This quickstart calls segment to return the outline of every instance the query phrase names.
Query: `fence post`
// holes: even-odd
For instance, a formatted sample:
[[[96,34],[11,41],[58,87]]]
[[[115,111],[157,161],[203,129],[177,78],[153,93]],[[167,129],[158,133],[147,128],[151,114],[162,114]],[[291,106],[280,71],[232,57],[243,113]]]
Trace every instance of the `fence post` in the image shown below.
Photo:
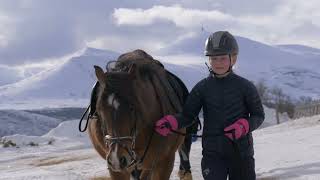
[[[320,100],[317,100],[310,104],[306,105],[295,106],[294,109],[294,114],[293,119],[297,119],[303,117],[307,117],[316,115],[320,114]]]

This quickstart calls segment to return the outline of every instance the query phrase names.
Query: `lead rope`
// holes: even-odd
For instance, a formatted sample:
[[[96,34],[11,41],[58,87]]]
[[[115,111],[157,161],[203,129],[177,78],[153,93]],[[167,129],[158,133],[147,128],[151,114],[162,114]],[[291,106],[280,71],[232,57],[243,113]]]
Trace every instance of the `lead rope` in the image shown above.
[[[86,122],[84,129],[80,128],[82,127],[82,122],[84,118],[87,114],[90,108],[91,108],[91,104],[90,104],[85,111],[82,116],[79,123],[79,127],[78,128],[80,132],[85,132],[87,128],[90,116],[90,113],[87,117]]]
[[[156,157],[154,159],[148,174],[146,177],[146,179],[149,179],[159,159],[158,153],[159,155],[161,148],[160,148],[161,143],[158,143],[157,147],[156,148],[157,152],[156,153]],[[151,144],[153,137],[155,133],[154,128],[152,128],[152,132],[147,144],[147,146],[141,158],[137,163],[138,164],[142,164],[146,156]],[[137,170],[137,165],[136,165],[134,170],[133,173],[135,180],[140,180],[140,179],[141,173],[140,175],[138,168]],[[134,111],[134,115],[136,122],[138,118],[137,119],[137,115],[136,111]],[[160,142],[162,142],[161,140]],[[137,161],[136,159],[135,161]]]
[[[158,143],[158,147],[156,148],[157,152],[156,153],[156,157],[155,157],[151,166],[151,169],[149,171],[151,172],[149,172],[147,177],[145,178],[148,179],[152,177],[150,177],[154,169],[155,168],[160,156],[158,155],[160,152],[161,148],[160,147],[162,146],[159,146],[163,143]],[[152,135],[154,134],[154,130],[152,130]],[[164,141],[159,141],[162,142]]]

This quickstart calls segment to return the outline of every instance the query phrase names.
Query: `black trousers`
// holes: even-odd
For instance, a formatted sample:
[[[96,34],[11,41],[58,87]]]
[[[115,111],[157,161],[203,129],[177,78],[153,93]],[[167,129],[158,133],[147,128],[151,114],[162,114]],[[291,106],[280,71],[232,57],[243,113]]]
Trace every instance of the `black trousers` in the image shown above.
[[[241,157],[241,162],[230,157],[224,157],[219,154],[215,153],[211,153],[203,156],[201,163],[202,173],[204,180],[226,180],[228,176],[230,180],[256,180],[255,167],[255,161],[253,157],[251,156]],[[238,167],[241,166],[241,168]],[[241,174],[238,173],[241,172]]]

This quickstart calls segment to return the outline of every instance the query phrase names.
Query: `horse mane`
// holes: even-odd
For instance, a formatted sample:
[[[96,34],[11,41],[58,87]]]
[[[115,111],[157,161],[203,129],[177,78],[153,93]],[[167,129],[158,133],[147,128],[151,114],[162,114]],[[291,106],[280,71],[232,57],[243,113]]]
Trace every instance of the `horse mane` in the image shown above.
[[[119,56],[117,61],[124,62],[130,61],[149,60],[154,60],[152,56],[148,54],[144,51],[140,49],[136,49],[138,50],[135,50],[131,52],[126,53]]]
[[[137,50],[123,54],[115,61],[119,63],[119,67],[123,68],[123,66],[131,67],[134,63],[142,81],[146,82],[150,82],[154,88],[159,103],[161,107],[162,115],[171,114],[181,110],[182,108],[181,104],[177,101],[172,102],[170,99],[179,99],[174,91],[168,80],[166,71],[163,66],[159,61],[154,59],[151,55],[147,54],[144,50],[137,49]],[[117,96],[122,97],[132,103],[136,101],[135,97],[136,93],[132,88],[127,88],[132,86],[132,80],[127,78],[130,77],[127,72],[107,72],[107,84],[109,93],[112,92],[117,94]],[[124,69],[129,69],[128,67]]]
[[[121,97],[121,99],[128,99],[128,101],[134,101],[134,92],[132,88],[128,88],[128,87],[132,87],[133,83],[132,84],[132,80],[128,73],[124,72],[111,72],[107,74],[107,88],[108,94],[113,93],[114,93],[119,97]]]
[[[153,70],[151,61],[152,62],[154,60],[152,56],[146,53],[145,51],[139,49],[132,52],[130,52],[126,53],[119,56],[116,62],[117,63],[116,67],[121,70],[120,71],[110,72],[107,73],[107,88],[108,94],[112,92],[113,93],[117,94],[118,97],[121,97],[130,101],[134,101],[134,94],[137,92],[134,92],[133,88],[129,88],[133,86],[132,79],[133,79],[127,71],[129,71],[130,67],[134,64],[139,72],[141,78],[145,81],[151,76]]]

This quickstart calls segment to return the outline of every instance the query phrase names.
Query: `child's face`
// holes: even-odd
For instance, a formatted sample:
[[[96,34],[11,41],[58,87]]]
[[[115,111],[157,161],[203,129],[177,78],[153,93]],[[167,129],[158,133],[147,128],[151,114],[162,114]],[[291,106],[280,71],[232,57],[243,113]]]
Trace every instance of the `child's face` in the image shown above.
[[[218,56],[209,56],[209,62],[214,72],[218,74],[222,74],[226,73],[229,69],[230,65],[229,55],[222,55]],[[236,57],[235,59],[233,55],[232,58],[231,65],[234,65],[235,63]]]

